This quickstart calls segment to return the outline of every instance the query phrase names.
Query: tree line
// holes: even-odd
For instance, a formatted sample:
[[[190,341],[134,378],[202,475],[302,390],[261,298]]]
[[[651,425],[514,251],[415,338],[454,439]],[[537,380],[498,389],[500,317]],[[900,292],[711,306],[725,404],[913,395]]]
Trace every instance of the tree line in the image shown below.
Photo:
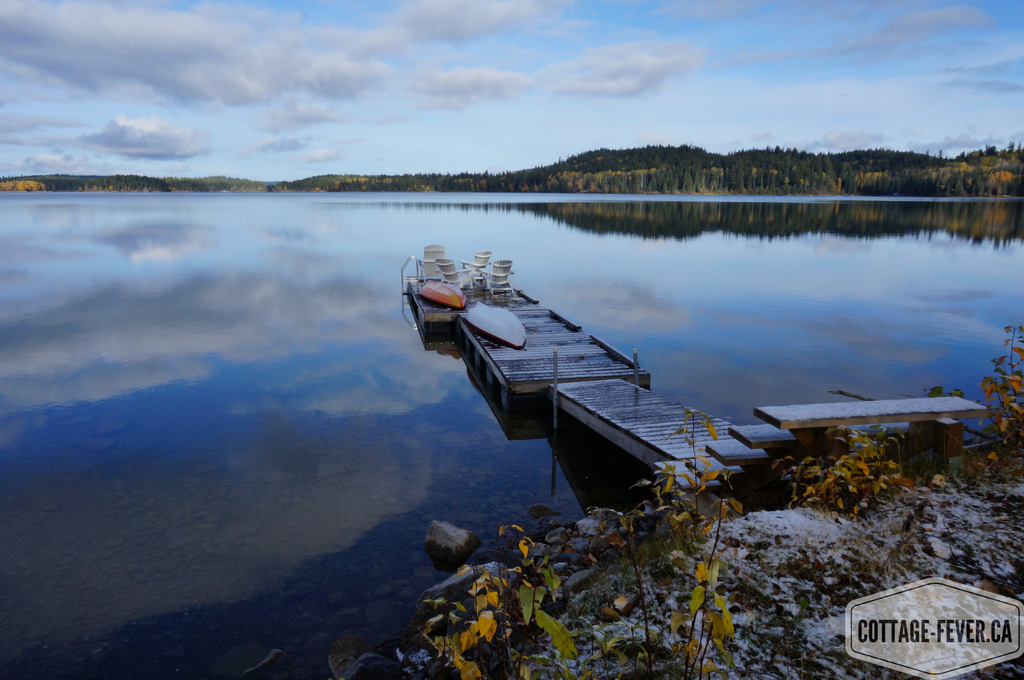
[[[267,183],[250,180],[218,176],[201,178],[159,178],[137,175],[85,176],[62,175],[40,175],[20,177],[0,177],[0,191],[66,191],[91,192],[267,192]]]
[[[813,153],[780,147],[715,154],[695,146],[653,146],[621,150],[600,149],[579,154],[548,166],[495,174],[487,173],[375,175],[338,174],[317,176],[275,185],[274,191],[394,191],[655,194],[689,194],[923,196],[1024,196],[1024,154],[1011,143],[1004,151],[991,147],[950,158],[928,154],[877,149],[834,153]]]
[[[1003,151],[991,146],[954,157],[879,149],[829,153],[815,153],[778,147],[716,154],[694,146],[652,146],[620,150],[601,149],[578,154],[548,166],[503,173],[428,173],[393,175],[332,174],[269,184],[251,180],[223,177],[189,178],[156,178],[137,175],[88,176],[48,175],[0,178],[0,191],[152,191],[237,192],[291,191],[499,192],[649,194],[827,195],[961,197],[1024,196],[1024,152],[1011,142]]]

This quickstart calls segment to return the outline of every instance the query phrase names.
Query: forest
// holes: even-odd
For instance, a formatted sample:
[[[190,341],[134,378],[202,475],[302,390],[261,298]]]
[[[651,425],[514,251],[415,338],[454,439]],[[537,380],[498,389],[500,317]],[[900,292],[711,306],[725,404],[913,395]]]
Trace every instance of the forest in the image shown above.
[[[369,191],[422,192],[502,192],[648,194],[822,195],[963,197],[1024,196],[1024,151],[1011,142],[1004,150],[992,146],[953,157],[883,149],[851,151],[839,153],[815,153],[778,147],[718,154],[693,146],[652,146],[620,150],[601,149],[578,154],[548,166],[501,173],[440,173],[385,175],[332,174],[274,183],[225,177],[185,178],[115,175],[103,177],[56,175],[0,177],[0,191],[255,192],[318,192]]]
[[[158,178],[136,175],[86,176],[60,175],[38,175],[40,176],[0,177],[0,191],[67,191],[92,192],[267,192],[267,184],[263,182],[218,176],[201,178],[178,178],[172,177]]]
[[[866,150],[837,153],[813,153],[780,147],[715,154],[695,146],[652,146],[622,150],[600,149],[579,154],[546,167],[496,174],[489,173],[376,175],[323,175],[275,185],[274,191],[421,191],[657,194],[834,195],[889,196],[1024,196],[1024,155],[1012,142],[1004,151],[991,147],[950,158],[921,153],[883,150]]]

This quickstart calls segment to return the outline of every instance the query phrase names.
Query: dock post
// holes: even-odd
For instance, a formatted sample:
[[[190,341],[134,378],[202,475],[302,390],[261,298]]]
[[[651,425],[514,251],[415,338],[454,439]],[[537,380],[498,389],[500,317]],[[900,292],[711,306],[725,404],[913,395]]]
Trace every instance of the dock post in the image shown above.
[[[637,348],[633,348],[633,358],[634,378],[634,382],[637,387],[639,387],[639,378],[638,355]]]
[[[553,350],[554,365],[553,374],[553,392],[552,396],[553,408],[553,419],[554,429],[557,430],[558,424],[558,349],[556,346]]]

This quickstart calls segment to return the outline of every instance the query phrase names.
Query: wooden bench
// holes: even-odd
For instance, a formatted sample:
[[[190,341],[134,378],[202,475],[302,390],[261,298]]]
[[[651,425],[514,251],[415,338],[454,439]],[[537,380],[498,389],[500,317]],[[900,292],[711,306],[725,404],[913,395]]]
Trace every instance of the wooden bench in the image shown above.
[[[788,430],[808,455],[816,457],[830,452],[834,457],[846,452],[846,445],[828,432],[830,428],[893,423],[910,423],[909,438],[924,448],[932,448],[934,452],[949,458],[962,455],[964,426],[957,419],[988,417],[992,411],[977,403],[957,397],[911,399],[760,407],[754,409],[754,415],[780,430]]]

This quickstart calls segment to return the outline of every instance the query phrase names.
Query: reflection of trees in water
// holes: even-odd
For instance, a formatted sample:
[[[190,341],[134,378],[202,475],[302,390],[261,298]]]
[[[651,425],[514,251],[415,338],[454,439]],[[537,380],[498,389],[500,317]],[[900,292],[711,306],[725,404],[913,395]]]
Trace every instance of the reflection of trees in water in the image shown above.
[[[539,216],[546,216],[562,224],[588,232],[630,234],[653,239],[686,239],[711,231],[772,238],[809,233],[825,233],[849,236],[872,237],[944,232],[959,238],[1000,243],[1021,240],[1024,235],[1024,203],[1016,201],[876,202],[842,202],[784,203],[762,202],[600,202],[513,204],[514,209]]]

